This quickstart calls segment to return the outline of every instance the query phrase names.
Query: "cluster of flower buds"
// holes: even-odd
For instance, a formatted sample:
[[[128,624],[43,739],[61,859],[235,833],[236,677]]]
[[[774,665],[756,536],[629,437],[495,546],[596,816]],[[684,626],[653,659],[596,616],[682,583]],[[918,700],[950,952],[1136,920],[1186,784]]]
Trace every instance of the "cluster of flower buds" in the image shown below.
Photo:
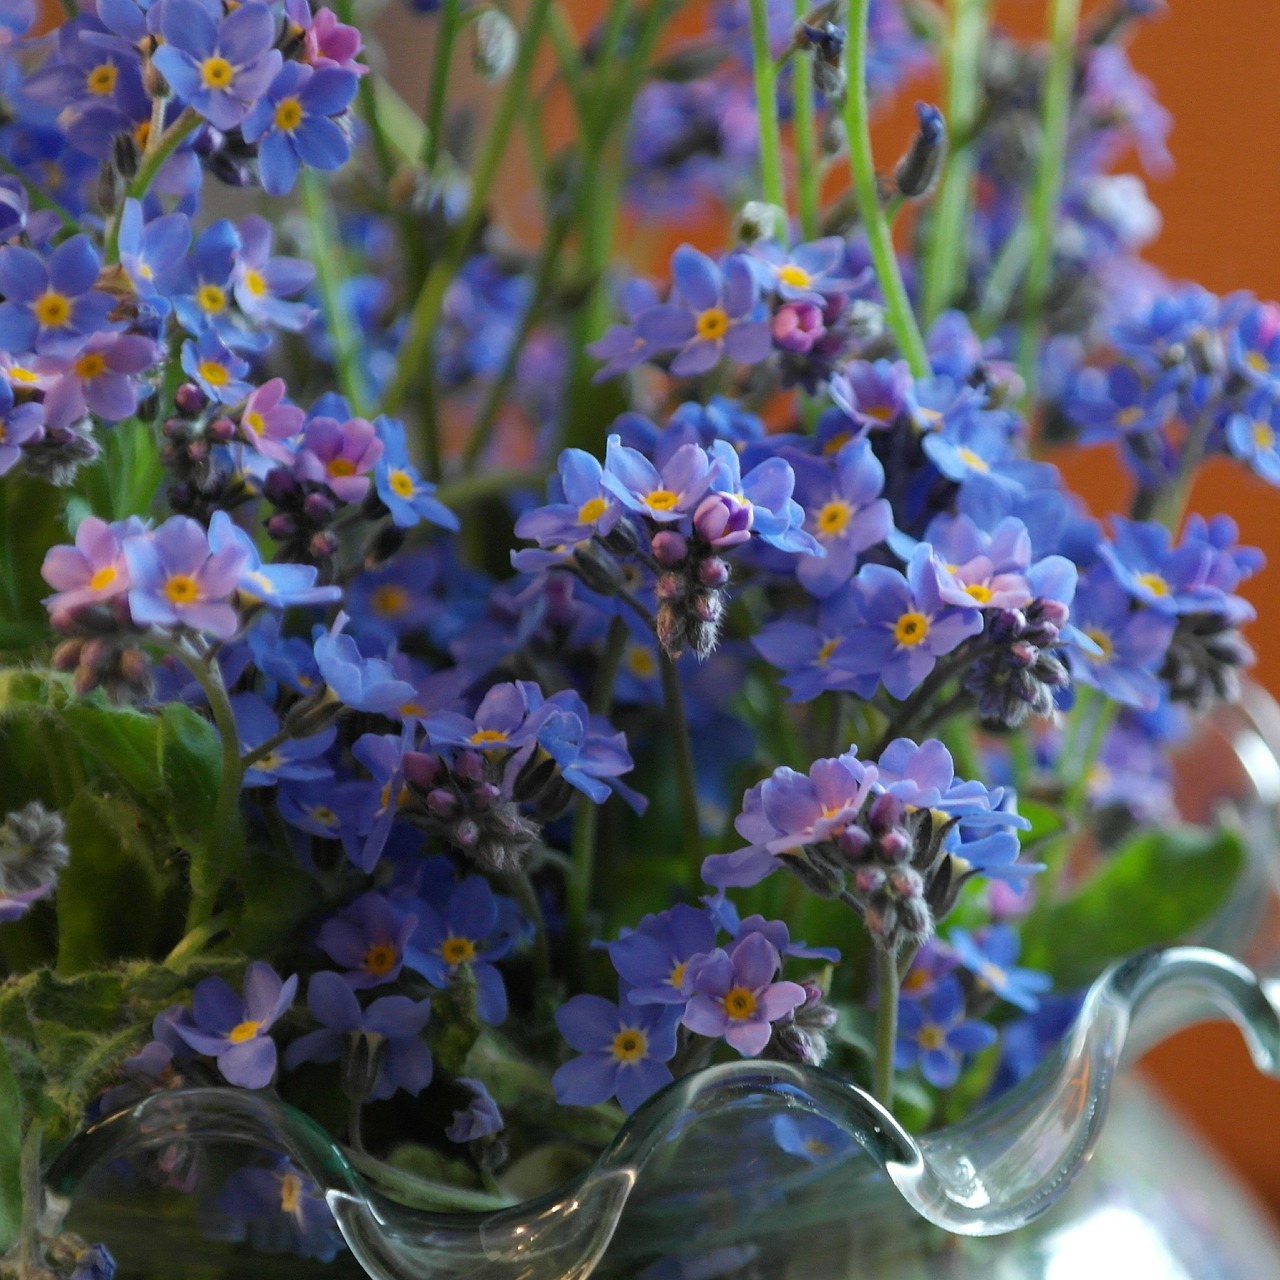
[[[1228,612],[1198,611],[1180,615],[1160,672],[1160,679],[1167,685],[1170,698],[1199,711],[1217,702],[1234,702],[1241,695],[1240,672],[1254,662],[1254,653]]]
[[[148,698],[153,687],[151,662],[132,636],[120,633],[121,623],[106,615],[109,610],[84,610],[76,616],[75,623],[80,630],[91,630],[96,618],[109,629],[109,634],[75,636],[62,642],[55,648],[52,658],[53,669],[70,674],[76,695],[82,697],[97,689],[103,690],[112,701],[121,704],[132,704]]]
[[[325,482],[300,477],[287,468],[281,467],[269,472],[263,484],[263,494],[275,509],[265,524],[268,535],[281,545],[281,555],[292,561],[315,564],[323,570],[329,565],[338,547],[338,540],[331,527],[341,505]]]
[[[826,1059],[829,1049],[829,1036],[839,1018],[836,1009],[826,1001],[825,993],[815,981],[801,981],[800,985],[806,993],[806,1000],[773,1025],[771,1040],[761,1056],[774,1060],[796,1062],[812,1066],[822,1066]]]
[[[1070,684],[1066,666],[1052,651],[1062,643],[1061,633],[1068,620],[1068,607],[1055,599],[1035,598],[1022,609],[1009,608],[993,611],[987,615],[984,635],[976,644],[981,646],[981,653],[965,677],[966,688],[977,696],[980,717],[991,728],[1016,728],[1032,715],[1045,717],[1054,711],[1054,691]]]
[[[232,508],[247,495],[243,483],[233,471],[219,463],[214,446],[231,444],[236,435],[237,425],[192,382],[179,387],[175,397],[176,414],[165,421],[162,428],[164,439],[160,454],[161,461],[170,477],[168,499],[173,512],[191,516],[206,525],[215,510]]]

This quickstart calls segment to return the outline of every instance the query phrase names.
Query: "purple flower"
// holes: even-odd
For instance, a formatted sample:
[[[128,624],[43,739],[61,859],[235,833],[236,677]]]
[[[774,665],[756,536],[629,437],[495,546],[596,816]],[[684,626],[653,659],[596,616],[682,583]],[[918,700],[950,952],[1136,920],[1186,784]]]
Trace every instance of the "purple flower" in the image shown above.
[[[1041,996],[1052,987],[1052,978],[1046,973],[1013,966],[1021,950],[1017,932],[1007,925],[991,925],[976,935],[960,927],[952,929],[948,938],[948,944],[961,965],[975,976],[979,989],[989,991],[1026,1012],[1034,1012],[1039,1006]]]
[[[661,350],[658,344],[641,337],[634,322],[657,305],[657,292],[650,283],[642,279],[633,279],[626,282],[621,291],[622,308],[630,323],[612,326],[603,337],[588,345],[586,349],[589,354],[605,363],[592,380],[599,382],[631,369],[648,360]]]
[[[859,554],[885,540],[893,530],[893,515],[889,502],[880,496],[884,486],[884,469],[865,439],[844,444],[830,461],[813,459],[794,452],[788,457],[796,474],[797,498],[805,512],[805,529],[826,552],[824,557],[803,557],[796,566],[797,579],[816,597],[830,596],[854,575]]]
[[[59,617],[68,616],[83,607],[101,603],[127,593],[130,585],[129,571],[123,548],[124,539],[144,534],[146,528],[138,517],[130,517],[125,521],[109,524],[93,516],[87,516],[77,525],[74,546],[55,546],[47,552],[40,572],[56,592],[43,600],[59,626]]]
[[[661,350],[677,350],[670,372],[679,377],[704,373],[715,366],[725,353],[742,364],[757,364],[769,355],[772,345],[770,326],[758,301],[754,274],[744,255],[732,254],[720,265],[689,245],[681,245],[672,255],[672,301],[650,308],[637,318],[635,328],[640,338]]]
[[[623,445],[618,435],[610,435],[601,482],[605,488],[628,508],[658,523],[672,523],[691,516],[716,477],[717,467],[703,448],[695,444],[685,444],[675,450],[660,471],[639,452]]]
[[[286,400],[287,387],[283,379],[275,378],[254,389],[245,402],[240,419],[241,430],[252,446],[269,459],[287,465],[292,463],[305,421],[304,410]]]
[[[239,223],[240,249],[236,256],[233,277],[234,297],[244,315],[256,324],[268,324],[290,331],[298,331],[304,328],[314,316],[314,310],[304,303],[286,300],[303,291],[313,280],[316,270],[310,262],[297,258],[271,255],[273,227],[266,219],[251,214]]]
[[[295,462],[295,471],[299,478],[325,483],[342,502],[360,502],[369,489],[369,474],[383,455],[384,445],[372,423],[356,417],[343,422],[327,416],[317,416],[308,421]]]
[[[546,701],[537,716],[537,743],[555,760],[563,780],[597,803],[603,803],[611,792],[617,793],[636,813],[643,813],[648,802],[643,797],[620,781],[620,775],[632,771],[634,763],[627,749],[625,733],[613,729],[602,717],[592,717],[580,695],[574,690],[561,690]]]
[[[933,669],[938,658],[952,651],[967,638],[983,631],[982,611],[949,604],[943,595],[944,571],[926,544],[917,548],[908,562],[906,576],[883,565],[864,565],[852,583],[863,622],[850,633],[849,663],[854,674],[877,674],[889,693],[900,699],[907,697]]]
[[[0,379],[0,476],[6,474],[21,459],[23,446],[39,441],[43,435],[43,411],[39,403],[27,402],[19,405],[15,404],[13,388],[7,380]]]
[[[861,762],[852,750],[840,757],[815,760],[807,775],[784,766],[746,792],[741,813],[735,820],[735,830],[750,842],[749,846],[733,853],[707,856],[700,871],[705,882],[718,887],[750,887],[783,865],[786,857],[804,857],[805,846],[836,839],[856,818],[876,782],[877,767]]]
[[[493,962],[506,956],[514,941],[498,899],[482,876],[468,876],[456,886],[441,909],[424,902],[417,907],[421,918],[405,953],[405,963],[437,987],[447,987],[465,967],[475,982],[477,1011],[483,1020],[495,1026],[506,1019],[507,999],[504,982]]]
[[[907,738],[897,738],[884,749],[876,765],[876,788],[893,796],[909,808],[938,810],[961,820],[962,825],[1029,827],[1028,821],[1003,808],[1007,790],[1002,787],[989,787],[977,780],[965,780],[955,776],[952,756],[944,744],[933,738],[918,744]]]
[[[137,334],[96,333],[89,338],[75,357],[41,357],[36,362],[38,371],[46,375],[58,375],[47,390],[44,405],[46,424],[53,428],[66,426],[89,412],[110,423],[119,422],[135,414],[142,390],[139,375],[152,368],[159,358],[159,348],[151,339]]]
[[[132,537],[123,542],[123,550],[129,574],[129,610],[137,626],[177,627],[182,626],[212,634],[220,639],[231,639],[239,625],[239,615],[230,601],[248,557],[239,546],[228,546],[214,552],[204,529],[195,521],[185,516],[173,516],[151,534]]]
[[[344,113],[355,93],[359,78],[351,71],[332,65],[316,69],[299,62],[287,62],[278,72],[265,95],[249,110],[242,127],[246,141],[259,143],[259,167],[264,189],[273,196],[287,194],[293,187],[301,164],[320,170],[338,169],[351,155],[348,136],[330,117]]]
[[[50,255],[47,262],[32,250],[15,245],[0,246],[0,292],[6,300],[0,306],[0,348],[12,352],[32,351],[53,355],[73,355],[95,331],[111,328],[107,319],[113,303],[109,295],[95,288],[102,263],[88,236],[81,234],[62,242]]]
[[[728,440],[718,439],[709,444],[708,452],[718,466],[718,474],[713,482],[716,495],[732,496],[738,501],[726,505],[726,514],[748,528],[752,534],[768,545],[782,551],[801,554],[811,557],[825,555],[825,549],[804,527],[805,520],[803,508],[792,496],[796,482],[795,473],[789,461],[779,456],[764,459],[741,477],[739,453]],[[695,515],[695,524],[708,500],[704,498]]]
[[[459,1077],[457,1083],[471,1091],[471,1099],[466,1108],[454,1110],[452,1122],[445,1132],[450,1141],[463,1144],[497,1134],[505,1127],[499,1108],[482,1082],[466,1077]]]
[[[804,987],[790,981],[774,981],[782,965],[778,951],[762,932],[751,932],[728,951],[718,949],[691,965],[686,975],[685,988],[690,997],[680,1022],[696,1034],[711,1037],[722,1037],[744,1057],[759,1055],[770,1041],[773,1023],[787,1016],[807,999]]]
[[[627,989],[626,1000],[633,1004],[684,1004],[687,998],[682,990],[687,963],[695,956],[712,951],[715,947],[717,928],[708,912],[685,904],[677,904],[665,911],[645,916],[635,929],[607,946],[611,961]]]
[[[52,892],[55,887],[54,881],[30,890],[18,892],[9,892],[0,886],[0,924],[5,924],[21,919],[30,909],[32,905]]]
[[[959,1077],[963,1057],[980,1052],[995,1044],[998,1036],[995,1028],[983,1022],[964,1019],[964,992],[954,976],[942,980],[932,992],[920,1000],[904,999],[900,1003],[895,1065],[899,1070],[918,1065],[926,1081],[938,1088],[949,1088]]]
[[[558,1101],[567,1105],[596,1105],[616,1096],[622,1108],[629,1113],[673,1079],[667,1064],[675,1054],[678,1007],[664,1005],[620,1006],[595,995],[578,994],[557,1009],[554,1017],[564,1039],[581,1055],[562,1065],[551,1078]]]
[[[472,718],[453,712],[442,712],[427,718],[423,725],[434,748],[449,746],[464,747],[480,751],[516,749],[533,741],[538,725],[532,715],[545,704],[540,688],[531,680],[493,685],[486,693]]]
[[[331,631],[321,633],[314,643],[314,655],[321,675],[340,701],[352,709],[388,714],[395,712],[414,698],[416,692],[413,685],[399,678],[390,663],[383,659],[364,656],[353,638],[339,630],[347,618],[340,614]]]
[[[831,397],[836,406],[862,431],[889,427],[910,406],[913,382],[909,367],[905,361],[878,360],[873,363],[854,361],[833,377],[830,385]],[[835,452],[845,441],[838,436],[834,448],[828,446],[828,452]]]
[[[161,22],[164,41],[153,55],[153,61],[178,96],[182,98],[216,128],[225,132],[240,124],[274,78],[281,65],[281,55],[275,48],[276,22],[266,4],[253,2],[240,5],[219,21],[197,0],[165,0]]]
[[[184,1041],[198,1053],[216,1058],[221,1073],[229,1083],[252,1089],[263,1088],[272,1082],[277,1060],[276,1045],[267,1032],[293,1002],[297,986],[296,974],[283,981],[265,962],[253,962],[246,969],[243,999],[219,976],[205,978],[195,986],[192,998],[193,1025],[176,1024],[175,1028]]]
[[[314,974],[308,986],[308,1009],[324,1029],[306,1033],[288,1045],[284,1058],[285,1067],[292,1070],[304,1061],[331,1062],[340,1057],[353,1038],[364,1037],[377,1052],[378,1073],[366,1097],[370,1100],[390,1098],[399,1088],[416,1097],[430,1082],[433,1074],[433,1057],[421,1034],[430,1017],[431,1000],[415,1002],[405,996],[381,997],[362,1010],[353,988],[339,974],[327,971]]]

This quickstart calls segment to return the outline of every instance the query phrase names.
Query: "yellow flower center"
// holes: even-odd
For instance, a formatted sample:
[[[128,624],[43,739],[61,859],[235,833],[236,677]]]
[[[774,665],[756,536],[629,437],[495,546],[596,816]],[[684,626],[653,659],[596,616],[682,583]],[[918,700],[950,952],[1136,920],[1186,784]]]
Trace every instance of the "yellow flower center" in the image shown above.
[[[627,1028],[618,1032],[613,1040],[612,1051],[616,1059],[623,1062],[633,1062],[643,1058],[647,1049],[647,1041],[645,1036],[640,1030]]]
[[[1005,972],[1000,966],[988,961],[983,963],[980,967],[979,979],[982,984],[991,989],[997,988],[1005,983],[1007,976]]]
[[[77,358],[73,367],[74,374],[81,379],[88,380],[98,377],[106,370],[106,360],[100,353],[86,353]]]
[[[828,456],[833,455],[852,439],[852,434],[847,431],[840,431],[827,440],[822,449],[822,453]]]
[[[200,361],[197,367],[198,373],[202,380],[214,387],[225,386],[230,380],[230,374],[227,368],[219,362],[212,360]]]
[[[1251,351],[1246,354],[1245,361],[1251,370],[1258,373],[1266,373],[1269,368],[1269,363],[1265,355],[1258,351]]]
[[[187,574],[176,574],[167,579],[163,589],[165,597],[173,604],[182,605],[193,603],[199,598],[199,589],[195,578]]]
[[[329,807],[322,805],[317,805],[310,809],[308,815],[310,819],[320,825],[331,828],[339,825],[338,815]]]
[[[1100,654],[1086,653],[1088,659],[1096,663],[1105,663],[1110,661],[1114,652],[1114,644],[1109,634],[1100,628],[1092,627],[1085,627],[1082,632],[1101,649]]]
[[[402,498],[411,498],[415,492],[415,484],[412,476],[406,470],[398,469],[389,473],[388,482],[393,493]]]
[[[1137,581],[1154,595],[1158,597],[1164,597],[1169,595],[1171,591],[1169,584],[1160,574],[1153,572],[1145,572],[1137,576]]]
[[[493,729],[477,729],[470,737],[471,742],[476,745],[490,743],[505,742],[509,735],[504,731]]]
[[[118,578],[118,569],[113,565],[106,565],[95,571],[89,581],[89,588],[93,591],[102,591],[113,583]]]
[[[578,524],[591,524],[598,520],[608,510],[608,502],[600,497],[596,497],[583,504],[579,509],[577,516]]]
[[[383,616],[394,616],[406,611],[409,601],[408,592],[398,585],[387,583],[375,589],[370,598],[374,612]]]
[[[234,77],[234,70],[231,64],[226,59],[219,56],[214,56],[204,60],[201,64],[200,70],[202,83],[206,89],[218,90],[227,88],[231,83]]]
[[[284,1175],[281,1181],[280,1207],[283,1212],[292,1214],[297,1212],[301,1206],[302,1196],[302,1181],[296,1174],[289,1172]]]
[[[905,613],[898,618],[894,628],[894,637],[898,644],[908,647],[913,647],[923,642],[929,633],[929,620],[925,615],[913,611]]]
[[[926,1024],[918,1033],[918,1043],[924,1051],[942,1049],[946,1042],[945,1033],[942,1028],[935,1024]]]
[[[264,276],[258,271],[251,268],[245,271],[243,277],[244,283],[249,292],[255,296],[263,296],[267,291],[267,286]]]
[[[982,457],[972,450],[966,447],[961,447],[958,451],[962,459],[970,468],[984,474],[990,470],[989,465]]]
[[[965,592],[974,600],[980,604],[986,604],[991,600],[993,593],[989,587],[981,583],[973,583],[965,586]]]
[[[1255,420],[1252,425],[1252,436],[1255,446],[1260,449],[1267,450],[1274,448],[1276,441],[1276,433],[1269,423],[1259,420]]]
[[[834,637],[825,641],[818,652],[816,660],[818,665],[825,666],[829,661],[839,644],[839,637]]]
[[[207,314],[220,314],[227,306],[227,296],[225,290],[216,284],[204,284],[199,289],[196,296],[198,305]]]
[[[1138,406],[1129,406],[1119,412],[1116,416],[1117,425],[1123,428],[1127,428],[1132,426],[1140,420],[1142,416],[1142,409]]]
[[[133,137],[139,149],[144,150],[149,139],[151,126],[149,120],[143,120],[136,125],[133,130]],[[149,280],[152,276],[151,268],[144,267],[143,272]]]
[[[243,1043],[255,1037],[259,1031],[262,1024],[257,1021],[247,1020],[239,1023],[228,1033],[228,1038],[235,1044]]]
[[[670,985],[678,990],[682,985],[688,962],[686,961],[678,964],[672,971],[669,977]]]
[[[823,1140],[815,1138],[809,1138],[803,1143],[805,1150],[810,1154],[817,1158],[824,1158],[832,1153],[832,1148],[831,1144]]]
[[[716,340],[722,338],[729,327],[729,318],[726,312],[720,307],[713,307],[701,312],[698,316],[696,322],[696,330],[698,337],[707,340]]]
[[[244,413],[242,420],[243,425],[252,431],[256,434],[262,434],[265,429],[265,422],[261,414],[254,410],[249,410]]]
[[[36,300],[33,309],[36,320],[41,326],[53,328],[65,325],[71,317],[72,307],[70,299],[63,294],[50,290]]]
[[[94,95],[105,96],[110,94],[114,89],[117,81],[118,71],[114,65],[108,62],[97,65],[88,74],[85,81],[88,91]]]
[[[388,944],[375,944],[369,948],[365,955],[363,965],[367,972],[379,976],[389,973],[396,966],[396,949]]]
[[[660,489],[648,493],[645,497],[645,503],[652,509],[660,511],[670,511],[678,505],[679,495],[667,489]]]
[[[816,518],[817,533],[820,537],[837,535],[847,527],[853,517],[854,511],[849,503],[837,499],[828,502],[821,507]]]
[[[36,384],[39,380],[39,375],[32,370],[18,366],[11,366],[8,372],[10,380],[15,383],[30,384]]]
[[[756,997],[752,991],[743,987],[734,987],[724,997],[722,1003],[728,1017],[735,1020],[740,1020],[750,1017],[755,1011],[757,1004]]]
[[[257,760],[252,767],[262,772],[272,773],[284,763],[284,755],[278,751],[272,751]]]
[[[326,468],[327,474],[334,477],[346,477],[353,476],[356,472],[355,462],[343,457],[338,457],[329,461]]]
[[[471,961],[475,955],[475,946],[471,939],[451,935],[441,943],[440,954],[448,965],[457,965]]]
[[[626,653],[625,662],[627,668],[631,673],[639,678],[647,678],[652,676],[656,669],[656,663],[652,652],[643,646],[637,645],[629,648]]]
[[[778,277],[781,282],[789,286],[799,288],[808,288],[812,282],[812,278],[809,272],[795,264],[786,264],[778,270]]]
[[[292,132],[303,121],[304,111],[298,99],[291,97],[286,97],[279,102],[274,112],[274,122],[277,129],[286,132]]]

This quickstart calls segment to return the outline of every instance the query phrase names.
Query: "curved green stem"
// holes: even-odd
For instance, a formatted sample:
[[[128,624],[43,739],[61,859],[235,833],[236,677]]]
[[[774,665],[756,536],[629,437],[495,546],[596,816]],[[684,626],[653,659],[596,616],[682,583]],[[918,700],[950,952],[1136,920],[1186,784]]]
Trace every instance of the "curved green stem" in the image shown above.
[[[1030,405],[1034,398],[1043,313],[1051,280],[1054,230],[1063,181],[1070,113],[1076,37],[1082,0],[1052,0],[1049,31],[1049,56],[1043,96],[1041,152],[1027,217],[1032,236],[1024,290],[1024,305],[1018,362],[1025,386],[1024,404]]]
[[[972,147],[959,142],[972,137],[981,101],[981,84],[979,69],[988,22],[988,0],[950,0],[951,30],[945,62],[948,130],[953,141],[931,219],[930,242],[925,264],[922,309],[927,324],[955,300],[964,288],[967,268],[970,200],[975,167]]]
[[[750,0],[750,26],[755,93],[757,105],[762,193],[767,202],[785,210],[786,205],[777,104],[776,69],[769,45],[768,12],[767,0]]]
[[[181,144],[201,124],[201,117],[190,107],[186,107],[168,128],[157,136],[148,136],[148,144],[142,155],[138,171],[126,190],[125,198],[143,199],[160,169]],[[120,214],[118,210],[111,220],[105,247],[105,260],[108,265],[119,261]]]
[[[878,997],[873,1084],[873,1095],[892,1113],[894,1101],[895,1067],[900,979],[898,966],[894,957],[886,951],[878,948],[876,952],[878,973]]]
[[[397,372],[382,405],[383,413],[394,414],[413,389],[430,381],[430,343],[449,286],[463,262],[466,251],[483,222],[487,200],[518,113],[527,105],[528,89],[536,55],[549,17],[552,0],[532,0],[520,39],[520,51],[497,108],[472,175],[471,197],[466,212],[454,231],[444,252],[433,264],[411,312],[408,327],[398,353]]]
[[[796,186],[797,210],[803,239],[808,240],[816,238],[819,231],[822,168],[817,146],[813,53],[800,51],[792,58],[793,94],[793,129],[796,158]],[[794,13],[797,23],[807,17],[808,0],[795,0]]]
[[[440,153],[450,61],[459,25],[460,0],[443,0],[439,16],[432,66],[428,101],[425,115],[426,131],[423,144],[422,161],[428,175],[434,171]]]
[[[694,756],[679,674],[673,660],[660,647],[659,662],[668,730],[674,757],[674,765],[687,851],[695,865],[695,875],[702,863],[702,841]]]
[[[844,115],[855,196],[886,307],[886,318],[915,377],[928,375],[929,365],[924,342],[905,287],[890,230],[881,205],[871,142],[866,78],[868,43],[867,25],[870,0],[850,0],[846,48],[846,96]]]

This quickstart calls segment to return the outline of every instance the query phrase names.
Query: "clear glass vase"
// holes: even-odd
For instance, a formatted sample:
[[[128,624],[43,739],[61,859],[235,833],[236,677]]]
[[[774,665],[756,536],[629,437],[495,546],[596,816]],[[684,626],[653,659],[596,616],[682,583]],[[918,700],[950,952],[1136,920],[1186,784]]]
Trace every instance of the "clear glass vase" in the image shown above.
[[[255,1277],[369,1275],[386,1280],[558,1280],[589,1275],[667,1280],[755,1277],[845,1280],[1273,1280],[1280,1275],[1280,1238],[1218,1161],[1121,1067],[1181,1026],[1223,1016],[1237,1023],[1260,1070],[1280,1073],[1280,980],[1270,978],[1280,933],[1271,927],[1280,777],[1274,704],[1256,691],[1244,707],[1225,709],[1196,740],[1182,802],[1190,818],[1227,803],[1247,829],[1252,857],[1242,883],[1203,942],[1133,955],[1098,978],[1061,1045],[1031,1076],[959,1124],[914,1139],[865,1092],[821,1070],[751,1060],[713,1067],[673,1084],[635,1113],[598,1160],[551,1195],[502,1208],[341,1150],[314,1121],[268,1097],[232,1088],[161,1092],[89,1128],[62,1153],[48,1173],[46,1218],[112,1250],[124,1276]]]

